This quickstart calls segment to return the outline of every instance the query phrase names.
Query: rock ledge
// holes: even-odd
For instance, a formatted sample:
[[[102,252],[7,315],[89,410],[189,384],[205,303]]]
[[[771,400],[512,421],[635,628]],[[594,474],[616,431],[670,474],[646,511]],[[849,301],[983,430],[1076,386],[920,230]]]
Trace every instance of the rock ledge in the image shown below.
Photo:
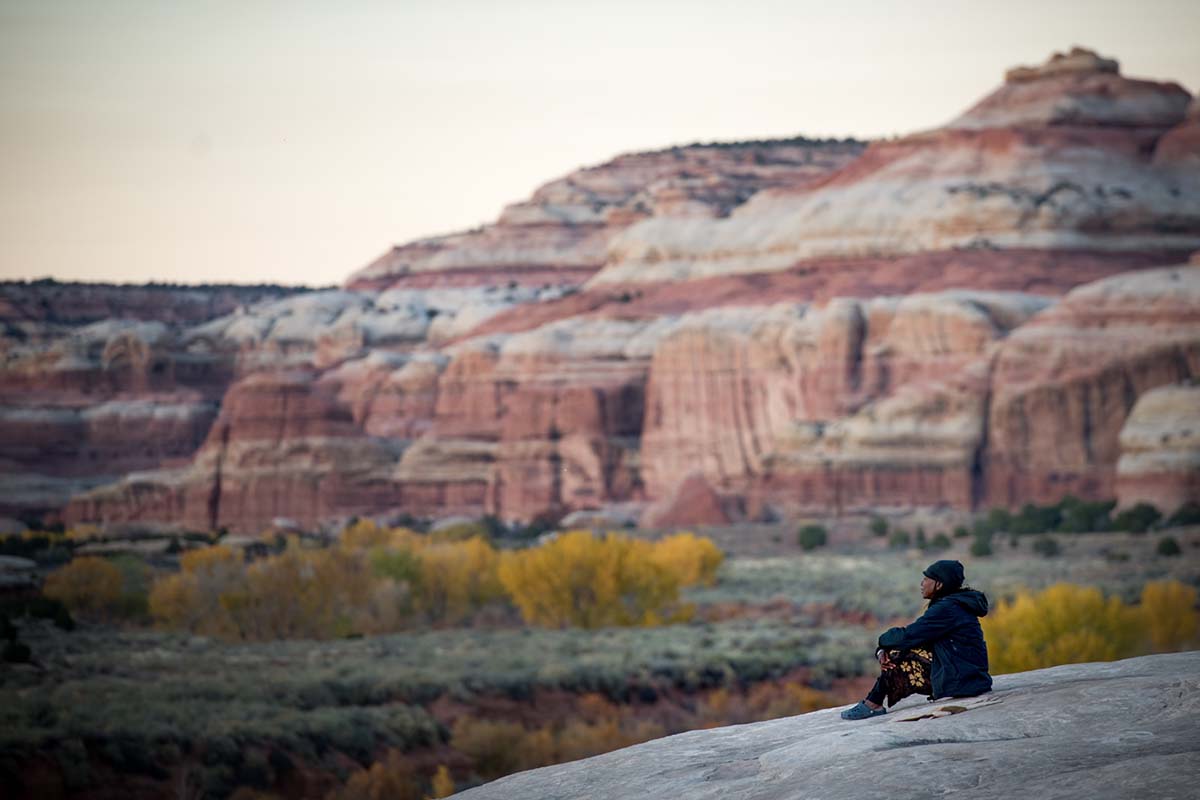
[[[1200,651],[1138,658],[1115,662],[1070,665],[997,677],[994,691],[984,697],[926,703],[911,697],[886,716],[855,723],[843,722],[834,708],[762,723],[683,733],[592,758],[513,775],[457,795],[470,800],[519,797],[528,800],[582,798],[719,798],[723,800],[809,798],[858,800],[864,797],[933,797],[960,793],[973,798],[1178,798],[1193,797],[1200,774]]]

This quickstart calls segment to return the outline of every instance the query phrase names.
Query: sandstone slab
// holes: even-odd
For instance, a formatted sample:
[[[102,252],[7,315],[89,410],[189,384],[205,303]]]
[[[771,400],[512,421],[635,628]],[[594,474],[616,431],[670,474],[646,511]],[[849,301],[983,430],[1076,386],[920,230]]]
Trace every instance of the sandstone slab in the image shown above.
[[[743,800],[860,800],[864,797],[936,797],[950,795],[1004,799],[1016,797],[1125,799],[1131,797],[1192,798],[1200,775],[1200,652],[1141,657],[1118,662],[1070,665],[997,677],[994,691],[984,697],[927,703],[911,698],[887,715],[862,722],[845,722],[835,708],[767,722],[684,733],[583,760],[512,775],[457,795],[465,800],[623,798]]]

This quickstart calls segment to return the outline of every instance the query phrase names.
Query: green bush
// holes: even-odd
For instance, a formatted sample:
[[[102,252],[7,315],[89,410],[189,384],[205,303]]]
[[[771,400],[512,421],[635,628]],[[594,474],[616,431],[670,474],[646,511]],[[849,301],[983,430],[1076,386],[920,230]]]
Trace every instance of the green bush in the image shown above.
[[[1057,529],[1062,520],[1062,512],[1058,506],[1039,506],[1032,504],[1027,504],[1022,507],[1020,513],[1013,518],[1009,531],[1019,535],[1038,534],[1050,532]]]
[[[1058,531],[1066,533],[1081,533],[1105,531],[1110,529],[1112,525],[1110,515],[1115,505],[1115,501],[1087,502],[1069,495],[1060,502],[1062,518],[1058,526]]]
[[[1145,503],[1139,503],[1118,513],[1113,522],[1114,527],[1119,530],[1140,534],[1145,532],[1161,519],[1161,512],[1151,504]]]
[[[928,549],[928,540],[927,535],[923,527],[919,526],[916,531],[915,542],[916,546],[922,550]]]
[[[989,510],[986,516],[974,522],[973,532],[977,535],[981,534],[988,535],[999,532],[1006,532],[1012,529],[1013,517],[1007,509],[997,507]]]
[[[887,535],[889,527],[887,520],[877,515],[872,517],[869,525],[869,529],[873,536],[881,539]]]
[[[986,557],[991,556],[993,552],[990,535],[983,535],[977,534],[969,549],[970,554],[974,557]]]
[[[806,552],[814,550],[827,544],[828,537],[826,529],[822,526],[818,525],[806,525],[799,530],[797,536],[797,540],[800,547]]]
[[[432,541],[443,542],[459,542],[478,537],[490,540],[491,530],[490,526],[484,521],[471,521],[451,524],[431,532],[429,536]]]
[[[911,537],[909,533],[902,529],[895,529],[889,538],[889,546],[896,549],[906,548],[911,546]]]
[[[1174,537],[1166,536],[1159,540],[1156,549],[1156,553],[1161,556],[1169,557],[1180,556],[1182,552],[1180,545]]]
[[[952,543],[949,537],[944,533],[938,533],[932,540],[930,543],[929,548],[933,550],[944,550],[950,548]]]
[[[1167,527],[1173,527],[1196,525],[1200,525],[1200,502],[1190,501],[1180,506],[1171,516],[1167,521]]]
[[[969,530],[964,526],[955,526],[953,533],[954,538],[967,538],[971,535]]]
[[[1034,541],[1032,548],[1035,553],[1044,557],[1052,557],[1060,555],[1061,549],[1056,539],[1050,536],[1042,536]]]

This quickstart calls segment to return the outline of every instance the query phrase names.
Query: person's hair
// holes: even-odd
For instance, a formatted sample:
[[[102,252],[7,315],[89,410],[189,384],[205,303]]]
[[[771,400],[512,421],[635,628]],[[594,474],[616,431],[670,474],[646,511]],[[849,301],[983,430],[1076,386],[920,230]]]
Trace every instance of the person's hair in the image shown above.
[[[967,591],[973,591],[971,587],[965,584],[957,588],[949,589],[944,584],[937,589],[929,599],[927,608],[935,602],[947,596]]]

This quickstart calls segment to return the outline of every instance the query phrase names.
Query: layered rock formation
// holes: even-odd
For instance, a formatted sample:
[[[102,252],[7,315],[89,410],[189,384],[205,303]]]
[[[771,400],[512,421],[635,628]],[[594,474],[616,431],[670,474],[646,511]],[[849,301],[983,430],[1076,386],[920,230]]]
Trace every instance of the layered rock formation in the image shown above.
[[[1139,397],[1150,390],[1200,375],[1200,268],[1185,266],[1114,277],[1073,290],[1063,301],[1016,331],[1004,344],[993,363],[987,440],[982,458],[987,499],[990,504],[1012,506],[1023,502],[1055,501],[1070,492],[1083,497],[1114,497],[1120,432]]]
[[[236,369],[232,357],[187,339],[185,329],[256,303],[305,291],[278,287],[132,287],[92,284],[64,284],[50,280],[0,285],[0,514],[52,512],[62,508],[73,494],[136,470],[189,461],[206,435]]]
[[[972,508],[1056,500],[1066,493],[1105,499],[1119,492],[1120,433],[1139,396],[1195,376],[1200,368],[1199,269],[1179,266],[1200,243],[1200,175],[1195,104],[1174,84],[1126,79],[1110,59],[1075,50],[1038,67],[1013,70],[1002,87],[945,128],[871,145],[796,140],[687,147],[625,156],[552,182],[483,229],[401,246],[350,278],[346,289],[260,303],[199,323],[101,322],[47,345],[30,342],[4,373],[12,408],[0,413],[10,497],[73,495],[68,520],[149,520],[254,532],[281,515],[309,527],[361,515],[496,514],[510,519],[614,508],[662,525],[915,505]]]
[[[722,217],[760,191],[779,187],[794,190],[825,176],[857,157],[865,145],[857,141],[808,140],[794,139],[676,147],[660,151],[624,155],[602,165],[580,170],[540,187],[530,199],[505,208],[497,223],[474,230],[397,246],[348,279],[347,286],[356,289],[471,285],[500,278],[525,283],[582,283],[604,264],[609,244],[616,235],[639,220],[658,218],[709,220]]]
[[[1125,507],[1148,502],[1168,514],[1188,502],[1200,502],[1200,385],[1193,383],[1167,385],[1147,392],[1138,399],[1119,433],[1120,458],[1117,465],[1116,494],[1119,506]]]
[[[752,516],[767,502],[793,513],[807,508],[843,510],[884,505],[973,505],[972,469],[985,429],[988,383],[986,360],[992,344],[1050,304],[1045,298],[1018,294],[951,292],[865,301],[842,298],[819,309],[777,308],[772,315],[754,314],[750,326],[683,330],[658,347],[651,367],[647,419],[643,439],[643,476],[652,495],[660,494],[691,469],[700,468],[714,485],[752,499]]]
[[[866,795],[907,797],[961,794],[975,798],[1190,797],[1200,776],[1200,727],[1192,722],[1200,708],[1194,676],[1200,667],[1200,652],[1141,657],[1112,663],[1080,664],[996,677],[994,691],[981,697],[926,703],[910,697],[887,715],[860,722],[842,721],[836,708],[773,721],[679,734],[582,760],[519,773],[456,795],[468,800],[511,798],[715,798],[737,800],[821,797],[830,800],[858,800]]]
[[[1186,134],[1172,129],[1192,127],[1186,116],[1190,95],[1176,84],[1126,79],[1117,73],[1115,62],[1078,50],[1068,57],[1054,57],[1046,66],[1010,71],[1005,85],[946,127],[874,145],[851,166],[802,191],[764,191],[720,221],[659,219],[641,221],[614,240],[609,260],[591,284],[636,283],[792,269],[805,260],[827,256],[872,257],[966,248],[1024,248],[1126,252],[1173,250],[1176,258],[1200,245],[1200,167],[1176,155]],[[1154,158],[1160,140],[1170,152]]]

